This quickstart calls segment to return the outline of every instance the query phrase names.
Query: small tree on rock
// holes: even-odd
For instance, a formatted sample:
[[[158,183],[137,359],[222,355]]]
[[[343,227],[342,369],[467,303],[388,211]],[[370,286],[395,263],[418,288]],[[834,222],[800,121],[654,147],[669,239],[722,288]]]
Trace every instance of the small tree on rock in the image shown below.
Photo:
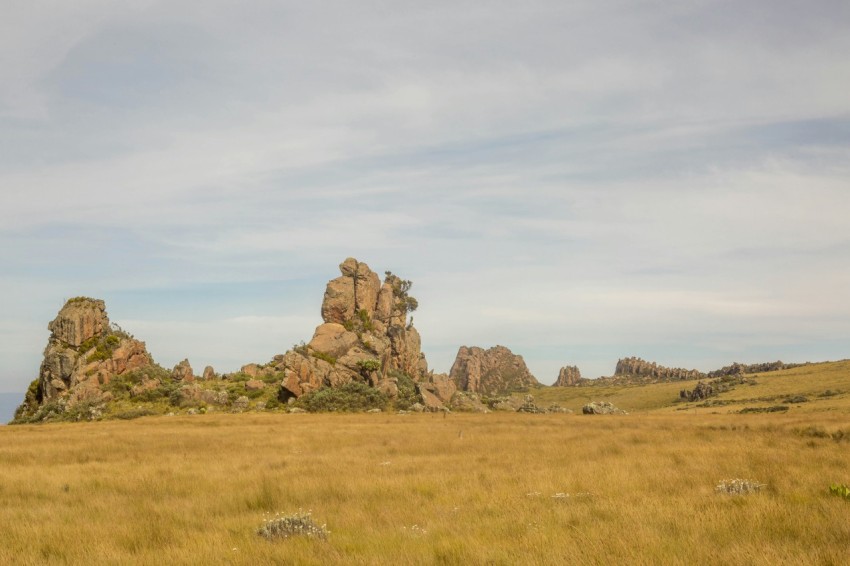
[[[403,317],[408,313],[414,312],[418,307],[418,301],[413,297],[409,295],[409,291],[413,284],[412,281],[402,279],[390,271],[385,271],[385,282],[391,286],[393,293],[394,302],[393,309],[395,315]]]

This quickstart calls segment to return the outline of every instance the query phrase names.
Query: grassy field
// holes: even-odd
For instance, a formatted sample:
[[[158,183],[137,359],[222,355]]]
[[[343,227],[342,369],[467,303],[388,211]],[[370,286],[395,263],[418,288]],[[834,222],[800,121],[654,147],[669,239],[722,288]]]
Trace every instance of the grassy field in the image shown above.
[[[496,414],[257,414],[150,417],[127,421],[0,427],[0,564],[846,564],[850,542],[850,502],[829,494],[830,483],[850,483],[850,414],[845,393],[799,405],[784,414],[736,414],[669,410],[650,401],[669,397],[667,384],[612,392],[608,397],[634,412],[626,416]],[[764,376],[754,385],[727,395],[784,396],[789,389],[850,390],[850,375],[843,366],[813,368],[805,375]],[[303,538],[268,541],[256,535],[266,513],[293,513],[307,509],[331,531],[327,541]],[[715,493],[715,484],[726,478],[747,478],[765,484],[760,493],[738,496]],[[542,390],[538,397],[579,395],[571,391]]]

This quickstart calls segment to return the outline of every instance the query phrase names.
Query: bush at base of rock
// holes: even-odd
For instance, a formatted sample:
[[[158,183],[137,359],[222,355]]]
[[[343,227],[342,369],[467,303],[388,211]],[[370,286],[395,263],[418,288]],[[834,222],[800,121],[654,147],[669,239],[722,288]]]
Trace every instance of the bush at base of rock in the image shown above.
[[[334,388],[325,388],[300,396],[293,406],[312,412],[360,412],[375,408],[384,409],[388,406],[389,400],[385,393],[366,384],[357,382],[351,382],[340,387]]]
[[[410,376],[398,371],[391,371],[389,376],[397,380],[398,395],[395,400],[396,408],[406,410],[411,409],[413,405],[422,403],[422,398],[418,392],[416,384]]]

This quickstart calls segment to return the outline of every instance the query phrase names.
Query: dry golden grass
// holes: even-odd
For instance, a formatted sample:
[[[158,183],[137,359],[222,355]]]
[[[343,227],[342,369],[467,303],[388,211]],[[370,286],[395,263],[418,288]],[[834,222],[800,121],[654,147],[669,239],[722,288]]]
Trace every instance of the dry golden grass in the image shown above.
[[[618,417],[571,415],[307,415],[257,414],[143,418],[135,421],[4,427],[0,430],[0,564],[800,564],[845,564],[850,540],[849,503],[828,493],[830,482],[850,483],[850,444],[803,432],[813,425],[826,432],[849,429],[847,414],[701,415],[681,414],[640,414]],[[292,513],[307,509],[332,532],[327,541],[294,538],[271,543],[255,534],[266,512]],[[762,493],[738,497],[714,493],[716,482],[728,478],[749,478],[767,484]]]

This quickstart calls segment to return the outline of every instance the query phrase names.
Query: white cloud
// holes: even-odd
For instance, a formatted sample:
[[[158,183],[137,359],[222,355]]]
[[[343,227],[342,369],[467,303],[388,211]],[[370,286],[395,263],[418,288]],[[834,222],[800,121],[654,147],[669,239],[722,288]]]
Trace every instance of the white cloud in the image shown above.
[[[436,369],[447,369],[459,344],[503,344],[522,350],[541,379],[556,374],[559,361],[587,366],[587,376],[609,372],[618,356],[635,353],[712,363],[735,353],[763,352],[770,340],[799,352],[839,352],[837,347],[813,349],[812,342],[847,337],[850,228],[847,222],[850,136],[848,8],[837,2],[802,10],[790,3],[755,3],[733,11],[708,0],[687,2],[545,2],[327,3],[146,2],[129,8],[101,2],[42,5],[15,3],[0,24],[0,74],[0,256],[8,317],[37,328],[46,324],[63,296],[81,289],[108,295],[134,289],[200,289],[187,321],[164,323],[176,299],[133,320],[134,330],[167,365],[186,356],[230,368],[267,357],[310,335],[316,322],[284,317],[319,307],[283,297],[270,317],[231,319],[232,312],[265,313],[257,299],[241,296],[226,307],[200,290],[206,284],[334,277],[334,265],[349,254],[414,279],[422,307],[416,318]],[[43,345],[17,343],[34,360]]]

